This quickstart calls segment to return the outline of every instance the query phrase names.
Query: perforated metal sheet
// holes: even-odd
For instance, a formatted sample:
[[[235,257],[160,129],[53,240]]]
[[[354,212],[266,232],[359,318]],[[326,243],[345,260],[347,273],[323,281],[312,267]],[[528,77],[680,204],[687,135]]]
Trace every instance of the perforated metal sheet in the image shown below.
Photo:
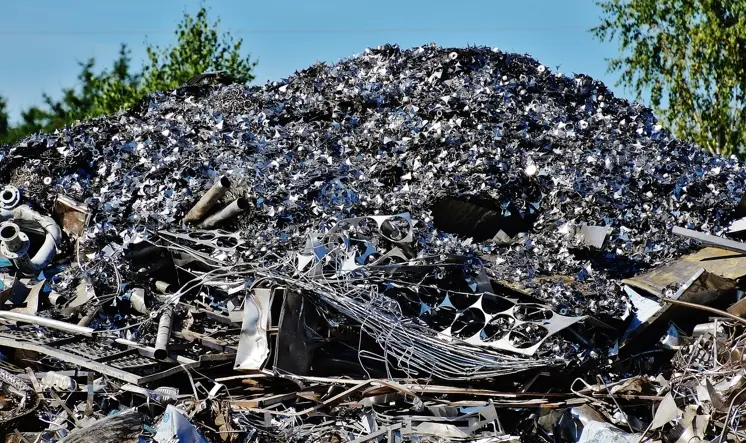
[[[163,378],[183,370],[180,366],[199,366],[199,361],[184,359],[183,364],[173,361],[158,361],[141,349],[131,348],[109,340],[97,339],[39,330],[32,326],[24,326],[15,329],[7,328],[0,328],[0,346],[34,351],[65,362],[72,365],[86,368],[134,384],[142,384]]]

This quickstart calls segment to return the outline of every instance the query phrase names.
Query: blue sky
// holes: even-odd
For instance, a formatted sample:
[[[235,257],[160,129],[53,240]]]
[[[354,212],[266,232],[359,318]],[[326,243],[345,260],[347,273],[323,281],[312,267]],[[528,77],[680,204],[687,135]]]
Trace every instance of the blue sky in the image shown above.
[[[243,39],[245,47],[259,61],[255,84],[281,79],[318,61],[333,62],[362,52],[365,48],[387,43],[408,47],[434,42],[442,46],[484,45],[531,55],[547,66],[565,73],[585,73],[612,86],[619,77],[607,73],[605,59],[617,55],[617,46],[612,43],[599,43],[587,30],[598,23],[600,11],[592,0],[428,0],[378,0],[374,1],[310,0],[261,1],[206,0],[212,18],[221,17],[221,29]],[[95,56],[99,66],[110,66],[122,41],[130,45],[135,63],[139,65],[144,55],[145,41],[164,46],[173,41],[173,31],[185,11],[197,12],[200,0],[131,0],[119,2],[84,0],[3,0],[0,19],[0,94],[8,100],[12,118],[17,118],[21,109],[41,102],[42,91],[55,96],[62,88],[74,85],[79,69],[77,62]],[[615,87],[616,95],[629,96],[623,89]]]

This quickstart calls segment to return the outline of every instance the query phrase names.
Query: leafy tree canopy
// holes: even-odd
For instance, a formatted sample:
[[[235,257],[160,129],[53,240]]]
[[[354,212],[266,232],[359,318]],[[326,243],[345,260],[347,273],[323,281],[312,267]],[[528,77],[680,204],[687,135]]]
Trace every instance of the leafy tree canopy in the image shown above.
[[[620,84],[633,89],[639,98],[649,94],[651,105],[678,137],[696,142],[702,147],[721,154],[741,153],[746,147],[746,27],[746,0],[600,0],[596,3],[602,8],[601,24],[590,31],[601,41],[618,41],[621,51],[619,57],[609,60],[609,71],[621,73]]]
[[[256,63],[248,54],[243,55],[241,39],[235,40],[227,33],[218,32],[219,20],[210,23],[207,9],[203,7],[195,15],[185,14],[175,31],[176,43],[163,49],[152,45],[146,46],[147,58],[140,70],[133,69],[130,51],[126,45],[122,44],[118,56],[111,68],[96,72],[94,58],[80,64],[81,68],[76,87],[64,89],[59,100],[43,93],[43,105],[31,107],[21,112],[20,122],[14,126],[10,124],[6,101],[0,96],[0,143],[9,143],[36,132],[48,132],[60,128],[77,120],[114,113],[133,104],[144,96],[153,92],[172,89],[182,85],[193,76],[208,71],[224,71],[234,82],[247,83],[254,79],[253,73]]]

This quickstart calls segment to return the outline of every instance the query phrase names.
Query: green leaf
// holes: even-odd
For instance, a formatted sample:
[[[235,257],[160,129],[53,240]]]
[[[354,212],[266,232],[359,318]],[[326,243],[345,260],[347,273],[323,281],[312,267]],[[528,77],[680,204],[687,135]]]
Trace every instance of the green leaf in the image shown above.
[[[213,70],[227,71],[227,75],[244,85],[254,79],[255,61],[241,51],[242,39],[235,40],[227,33],[218,33],[219,20],[210,23],[207,9],[203,7],[195,15],[185,14],[174,33],[176,43],[163,49],[150,45],[146,46],[146,59],[139,71],[133,69],[129,48],[122,43],[117,58],[109,69],[97,71],[93,58],[79,64],[81,68],[76,87],[63,90],[59,100],[52,99],[49,95],[43,94],[44,107],[32,107],[22,112],[20,124],[13,126],[9,124],[5,101],[0,98],[0,142],[10,143],[35,132],[49,132],[81,119],[112,114],[131,106],[143,97],[153,92],[168,90],[181,86],[194,75]]]
[[[746,114],[744,110],[744,92],[746,88],[746,0],[603,0],[596,2],[602,12],[599,25],[589,31],[600,41],[617,41],[621,55],[608,61],[608,70],[620,73],[620,84],[635,91],[638,97],[648,97],[653,107],[678,137],[694,141],[704,148],[724,154],[743,153],[746,143]]]

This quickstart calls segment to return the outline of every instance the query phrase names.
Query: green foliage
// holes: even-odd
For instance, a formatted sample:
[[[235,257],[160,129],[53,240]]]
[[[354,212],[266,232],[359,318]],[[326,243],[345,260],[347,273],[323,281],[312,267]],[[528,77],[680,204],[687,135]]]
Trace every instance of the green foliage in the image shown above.
[[[620,84],[632,88],[639,98],[648,93],[653,107],[678,137],[693,141],[710,151],[724,154],[741,153],[746,147],[746,24],[746,0],[598,0],[603,12],[601,24],[590,31],[601,41],[619,40],[621,57],[609,60],[609,71],[621,73]]]
[[[9,116],[7,112],[7,102],[0,96],[0,134],[7,134],[10,128],[9,121]]]
[[[193,76],[208,71],[226,71],[236,82],[247,83],[254,79],[252,72],[257,63],[241,56],[242,40],[235,41],[227,34],[219,35],[217,31],[220,21],[210,24],[207,17],[207,12],[203,7],[194,18],[187,14],[178,26],[176,32],[178,44],[162,50],[152,46],[147,47],[148,63],[143,70],[143,87],[148,91],[171,89],[182,85]]]
[[[234,41],[228,33],[218,33],[219,21],[210,23],[206,10],[203,6],[195,16],[186,13],[176,29],[176,44],[163,49],[151,45],[147,47],[147,59],[139,71],[133,71],[130,52],[126,45],[121,46],[118,57],[110,68],[96,73],[94,58],[82,63],[77,87],[64,89],[60,100],[55,100],[47,94],[43,95],[43,106],[30,108],[21,112],[21,122],[10,126],[7,111],[7,104],[0,96],[0,143],[10,143],[32,133],[53,131],[77,120],[114,113],[135,103],[142,97],[155,91],[169,90],[182,85],[193,76],[208,71],[223,71],[236,82],[247,83],[255,78],[252,73],[257,63],[247,55],[242,55],[242,40]]]

